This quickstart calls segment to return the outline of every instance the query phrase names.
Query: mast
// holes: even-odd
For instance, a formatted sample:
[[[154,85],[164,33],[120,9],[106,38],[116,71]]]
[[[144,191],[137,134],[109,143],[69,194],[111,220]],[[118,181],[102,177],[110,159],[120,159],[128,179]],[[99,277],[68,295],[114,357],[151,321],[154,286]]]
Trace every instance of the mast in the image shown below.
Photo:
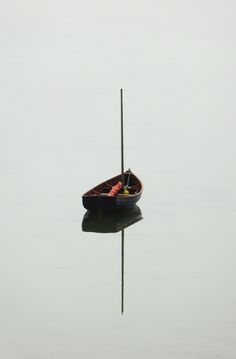
[[[123,89],[120,89],[120,96],[121,114],[121,173],[123,187],[125,185],[124,170],[124,144],[123,127]]]

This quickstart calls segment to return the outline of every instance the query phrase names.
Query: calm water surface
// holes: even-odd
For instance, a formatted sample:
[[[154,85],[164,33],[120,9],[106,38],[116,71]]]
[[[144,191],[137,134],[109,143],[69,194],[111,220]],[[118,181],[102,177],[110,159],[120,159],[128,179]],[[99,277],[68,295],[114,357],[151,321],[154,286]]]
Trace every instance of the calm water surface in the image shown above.
[[[91,359],[95,358],[154,359],[234,359],[236,355],[235,335],[236,329],[236,264],[235,219],[236,209],[235,80],[235,65],[233,4],[229,1],[216,3],[209,1],[197,5],[170,2],[123,4],[127,12],[102,0],[100,8],[70,1],[70,6],[53,2],[45,7],[39,3],[31,6],[23,0],[21,9],[4,6],[1,24],[1,50],[0,169],[1,175],[0,198],[0,357],[6,359]],[[122,233],[98,233],[82,231],[82,222],[85,212],[81,202],[81,195],[92,186],[120,172],[119,123],[119,90],[122,85],[124,89],[126,168],[130,167],[144,182],[144,192],[139,204],[143,218],[124,230],[124,313],[121,315],[122,263]]]

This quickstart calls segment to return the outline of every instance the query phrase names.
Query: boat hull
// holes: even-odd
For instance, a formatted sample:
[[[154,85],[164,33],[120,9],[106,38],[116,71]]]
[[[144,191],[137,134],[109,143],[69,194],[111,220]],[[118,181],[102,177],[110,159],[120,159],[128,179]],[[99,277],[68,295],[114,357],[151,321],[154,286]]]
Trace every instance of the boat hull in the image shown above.
[[[138,202],[142,194],[138,194],[138,195],[131,198],[119,198],[121,199],[114,197],[95,197],[97,198],[91,197],[83,197],[82,202],[83,200],[83,206],[88,210],[97,210],[101,209],[106,210],[117,210],[133,206],[134,205]]]
[[[127,180],[130,175],[131,185],[131,189],[134,188],[136,189],[134,193],[126,195],[109,196],[101,192],[105,186],[114,186],[117,182],[121,180],[121,174],[108,180],[95,187],[83,195],[82,198],[83,205],[87,210],[94,211],[101,209],[104,210],[121,210],[125,208],[134,206],[139,200],[141,196],[143,187],[141,182],[132,172],[128,171],[124,173]]]

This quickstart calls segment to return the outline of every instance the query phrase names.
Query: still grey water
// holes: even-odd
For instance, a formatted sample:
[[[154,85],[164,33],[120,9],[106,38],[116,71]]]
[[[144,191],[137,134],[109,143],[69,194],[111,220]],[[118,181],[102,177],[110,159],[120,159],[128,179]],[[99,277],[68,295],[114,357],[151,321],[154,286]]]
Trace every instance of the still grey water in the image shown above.
[[[235,221],[236,207],[235,82],[235,6],[231,1],[165,2],[116,3],[103,1],[97,6],[89,3],[38,2],[31,4],[23,0],[20,5],[5,3],[1,12],[0,107],[0,236],[0,357],[6,359],[91,359],[95,358],[152,359],[234,359],[236,355],[236,262]],[[131,168],[144,184],[144,191],[139,204],[143,219],[124,229],[123,316],[121,312],[122,298],[122,233],[95,233],[82,231],[82,221],[86,211],[82,206],[81,195],[90,188],[120,172],[120,119],[119,90],[123,86],[124,92],[125,168]]]

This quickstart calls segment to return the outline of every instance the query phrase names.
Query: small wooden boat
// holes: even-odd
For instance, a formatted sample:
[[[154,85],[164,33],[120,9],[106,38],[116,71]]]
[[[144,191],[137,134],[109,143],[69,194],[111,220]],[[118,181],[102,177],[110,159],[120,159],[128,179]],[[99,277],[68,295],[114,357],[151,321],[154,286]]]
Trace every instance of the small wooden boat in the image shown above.
[[[101,211],[87,211],[83,218],[82,225],[82,229],[84,232],[107,233],[113,233],[118,232],[134,224],[139,221],[143,218],[140,208],[136,205],[120,211],[111,211],[107,212]]]
[[[131,170],[124,172],[124,148],[123,125],[123,91],[121,88],[120,92],[121,100],[121,174],[110,179],[98,185],[85,193],[82,197],[83,206],[88,210],[112,210],[121,209],[132,206],[140,199],[142,193],[143,187],[141,182],[134,174]]]
[[[98,209],[107,210],[114,210],[126,208],[132,206],[137,203],[141,196],[143,188],[141,181],[133,174],[131,170],[127,170],[123,175],[121,174],[106,181],[98,185],[87,192],[82,196],[83,206],[88,210],[100,210]],[[112,189],[117,183],[122,182],[122,176],[123,178],[124,185],[117,194],[113,196],[109,196],[109,193]],[[124,192],[123,187],[126,188],[128,193],[124,194]]]

